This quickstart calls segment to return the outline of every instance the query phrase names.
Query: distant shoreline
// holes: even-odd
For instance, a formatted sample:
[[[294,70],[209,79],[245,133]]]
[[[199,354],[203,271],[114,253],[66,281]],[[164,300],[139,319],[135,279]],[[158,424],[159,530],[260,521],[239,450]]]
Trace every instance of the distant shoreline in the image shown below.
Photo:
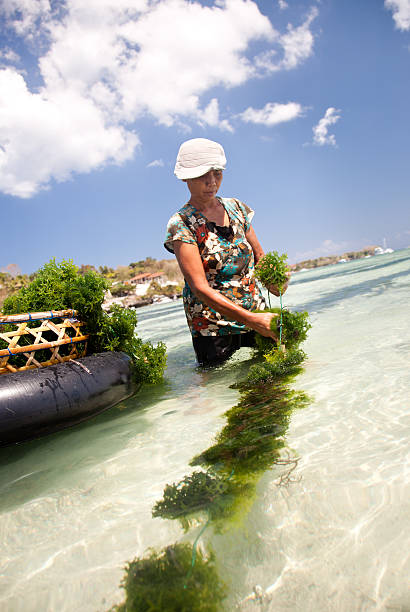
[[[304,260],[295,264],[290,264],[291,271],[295,272],[313,269],[324,266],[340,263],[346,263],[346,262],[369,257],[386,252],[394,252],[391,250],[384,250],[380,247],[376,245],[368,246],[358,251],[350,251],[340,255],[335,255],[323,256],[312,259]]]

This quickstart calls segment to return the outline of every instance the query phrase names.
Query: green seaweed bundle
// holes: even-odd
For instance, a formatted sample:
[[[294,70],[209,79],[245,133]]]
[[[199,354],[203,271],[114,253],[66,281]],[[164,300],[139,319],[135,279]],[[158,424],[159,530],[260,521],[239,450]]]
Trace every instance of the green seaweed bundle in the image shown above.
[[[311,327],[308,318],[308,311],[298,311],[292,312],[284,307],[282,310],[282,342],[287,349],[291,350],[297,347],[306,340],[308,331]],[[259,333],[255,333],[256,351],[263,355],[270,352],[278,345],[274,339],[260,335]],[[258,312],[273,313],[279,315],[271,320],[271,329],[279,334],[280,314],[282,309],[278,308],[269,308]]]
[[[260,259],[255,267],[255,275],[266,288],[268,288],[272,285],[276,286],[281,292],[288,279],[289,266],[286,264],[287,254],[279,255],[277,251],[273,251],[267,253]]]
[[[162,380],[166,364],[166,345],[160,341],[155,347],[150,341],[144,341],[134,332],[137,325],[137,315],[134,310],[124,309],[117,305],[112,305],[110,315],[104,312],[100,326],[96,328],[95,334],[98,340],[96,344],[100,346],[99,350],[110,351],[123,351],[131,357],[133,365],[133,376],[135,380],[154,385]]]
[[[291,390],[283,383],[275,383],[263,381],[253,385],[250,389],[242,391],[240,402],[226,413],[227,423],[218,436],[215,444],[195,457],[191,462],[193,466],[198,465],[211,467],[226,475],[234,471],[233,480],[240,479],[251,482],[262,473],[273,466],[285,444],[284,436],[288,427],[290,415],[293,410],[304,407],[310,399],[305,393]]]
[[[17,293],[6,298],[3,305],[3,314],[15,314],[40,311],[72,309],[77,311],[79,319],[85,322],[84,332],[90,335],[88,343],[88,353],[94,353],[108,351],[123,351],[130,356],[133,364],[133,377],[137,382],[156,383],[162,380],[166,364],[166,346],[161,342],[155,347],[149,342],[144,342],[136,335],[137,316],[135,311],[114,307],[111,315],[102,310],[102,304],[108,285],[106,279],[93,270],[88,270],[83,275],[71,260],[63,260],[58,264],[53,258],[37,272],[33,281]]]
[[[163,499],[155,504],[152,513],[153,517],[158,517],[174,519],[177,518],[185,518],[193,514],[204,510],[208,511],[210,507],[216,500],[227,492],[228,483],[222,479],[208,472],[197,471],[191,474],[178,483],[167,485],[164,490]]]
[[[221,612],[226,594],[226,586],[219,578],[213,555],[206,558],[197,550],[195,565],[192,569],[192,547],[187,544],[175,544],[159,552],[152,550],[150,556],[143,558],[137,558],[127,564],[125,576],[121,584],[126,593],[125,603],[112,607],[111,612]]]
[[[197,471],[186,477],[178,483],[167,485],[164,490],[163,499],[156,503],[152,513],[153,517],[158,517],[172,519],[179,519],[183,528],[186,532],[191,525],[195,513],[206,512],[209,521],[215,523],[217,530],[221,530],[221,521],[234,518],[239,508],[241,498],[248,498],[253,491],[253,487],[243,483],[239,483],[232,477],[233,473],[228,477],[224,474],[219,474],[215,471],[209,470],[205,472]]]
[[[241,390],[251,389],[256,384],[262,383],[277,382],[281,379],[283,383],[288,383],[293,377],[302,372],[303,369],[301,365],[306,358],[306,354],[303,350],[294,348],[289,351],[284,352],[277,350],[265,353],[265,358],[263,362],[252,365],[249,370],[247,377],[242,381],[232,386]]]

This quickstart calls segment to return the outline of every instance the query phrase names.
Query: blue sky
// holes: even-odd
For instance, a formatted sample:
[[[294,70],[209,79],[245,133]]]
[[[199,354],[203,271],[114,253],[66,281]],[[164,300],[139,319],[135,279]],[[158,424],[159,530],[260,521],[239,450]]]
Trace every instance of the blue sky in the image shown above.
[[[286,0],[218,0],[214,1],[158,0],[3,0],[0,9],[1,42],[0,61],[0,182],[1,236],[0,269],[14,263],[26,274],[36,270],[52,257],[73,259],[77,264],[118,266],[149,257],[170,258],[162,244],[167,220],[188,198],[187,186],[175,178],[173,171],[178,146],[187,138],[206,137],[222,143],[229,161],[219,195],[237,197],[255,209],[254,228],[265,250],[287,252],[291,262],[383,243],[395,249],[410,245],[409,101],[410,97],[410,0]]]

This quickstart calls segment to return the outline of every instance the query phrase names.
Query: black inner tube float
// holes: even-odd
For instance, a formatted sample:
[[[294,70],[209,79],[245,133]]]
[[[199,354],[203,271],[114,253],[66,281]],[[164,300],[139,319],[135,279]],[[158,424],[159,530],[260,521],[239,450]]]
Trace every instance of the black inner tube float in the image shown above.
[[[28,440],[52,433],[61,429],[74,425],[103,411],[134,394],[136,387],[131,378],[131,360],[124,352],[104,352],[38,369],[7,374],[0,376],[0,447]]]

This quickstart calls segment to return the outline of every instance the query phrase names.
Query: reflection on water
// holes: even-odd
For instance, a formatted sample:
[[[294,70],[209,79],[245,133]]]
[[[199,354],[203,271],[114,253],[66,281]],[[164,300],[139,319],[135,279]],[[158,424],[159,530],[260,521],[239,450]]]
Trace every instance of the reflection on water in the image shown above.
[[[408,523],[410,512],[410,464],[408,457],[410,426],[408,403],[410,381],[408,320],[410,252],[407,251],[295,275],[285,298],[287,307],[310,310],[313,327],[303,348],[309,356],[305,372],[294,383],[315,399],[303,410],[292,412],[286,435],[287,444],[300,459],[288,485],[277,487],[288,466],[279,466],[265,473],[256,484],[256,497],[244,519],[243,529],[218,534],[210,529],[201,536],[222,562],[217,571],[229,587],[231,608],[241,601],[243,610],[342,611],[409,610],[410,539]],[[182,481],[192,458],[211,446],[226,423],[222,415],[239,401],[239,392],[228,385],[242,379],[249,368],[250,351],[244,348],[227,364],[213,371],[200,372],[196,367],[181,302],[147,307],[138,311],[140,333],[145,338],[165,340],[170,349],[167,386],[149,390],[89,422],[45,439],[0,451],[0,475],[0,609],[5,612],[70,611],[101,612],[124,598],[119,586],[126,561],[146,554],[150,545],[160,550],[176,542],[191,542],[191,534],[185,534],[179,522],[152,517],[152,508],[163,496],[165,485]],[[255,600],[254,587],[259,584],[262,599]],[[361,289],[348,292],[351,282]]]

